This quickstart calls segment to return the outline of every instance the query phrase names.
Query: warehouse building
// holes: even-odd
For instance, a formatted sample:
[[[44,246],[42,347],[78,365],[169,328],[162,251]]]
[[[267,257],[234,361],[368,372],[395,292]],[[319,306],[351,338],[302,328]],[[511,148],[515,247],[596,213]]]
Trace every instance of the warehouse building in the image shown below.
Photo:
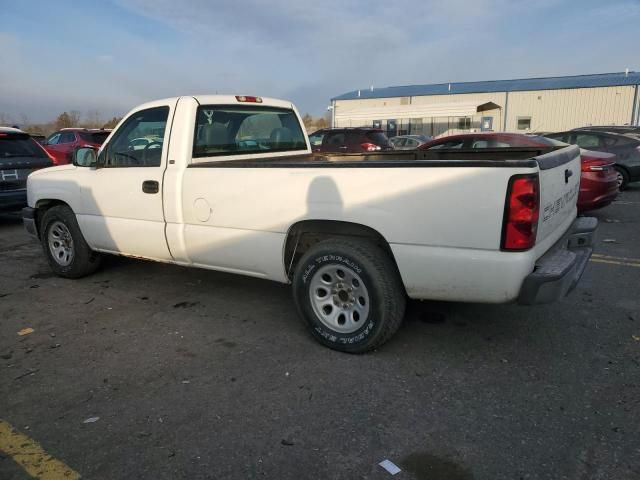
[[[388,136],[411,134],[422,134],[436,137],[448,134],[478,131],[503,131],[527,133],[559,131],[591,125],[640,125],[640,72],[628,72],[543,78],[385,87],[353,91],[331,99],[332,123],[333,127],[372,127],[385,129]]]

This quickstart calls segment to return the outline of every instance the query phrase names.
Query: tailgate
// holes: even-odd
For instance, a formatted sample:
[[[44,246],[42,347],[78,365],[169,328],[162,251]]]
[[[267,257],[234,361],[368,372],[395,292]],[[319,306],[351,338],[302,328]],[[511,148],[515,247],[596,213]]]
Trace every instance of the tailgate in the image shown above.
[[[40,168],[52,166],[52,161],[45,157],[41,158],[20,157],[18,158],[12,158],[0,159],[0,191],[9,191],[20,190],[26,188],[26,183],[28,175],[33,171]]]
[[[536,157],[539,166],[540,198],[540,212],[536,243],[540,243],[549,236],[559,237],[565,232],[556,230],[567,224],[568,219],[576,217],[576,205],[579,189],[581,170],[580,150],[577,146],[573,145]]]

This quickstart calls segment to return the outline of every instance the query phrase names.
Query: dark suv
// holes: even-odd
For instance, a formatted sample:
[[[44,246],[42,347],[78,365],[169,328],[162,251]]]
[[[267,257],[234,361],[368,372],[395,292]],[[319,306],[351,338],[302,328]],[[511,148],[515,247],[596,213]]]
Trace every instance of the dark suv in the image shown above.
[[[393,150],[394,148],[385,133],[381,129],[365,128],[337,128],[318,130],[309,136],[312,152],[341,153],[360,153]]]
[[[42,147],[26,133],[13,128],[0,127],[0,212],[14,211],[23,208],[27,203],[26,186],[27,176],[33,171],[40,168],[48,167],[53,165],[52,159]]]

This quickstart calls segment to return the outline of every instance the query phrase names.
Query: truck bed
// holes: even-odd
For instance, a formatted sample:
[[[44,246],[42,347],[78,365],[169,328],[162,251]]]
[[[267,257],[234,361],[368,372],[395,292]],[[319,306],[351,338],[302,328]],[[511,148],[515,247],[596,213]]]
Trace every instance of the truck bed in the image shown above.
[[[568,147],[511,147],[505,148],[470,149],[443,149],[423,151],[394,151],[360,154],[317,154],[317,153],[269,158],[251,159],[200,161],[192,163],[189,168],[292,168],[317,167],[346,168],[363,167],[367,168],[420,167],[499,167],[530,168],[539,166],[541,170],[552,168],[562,163],[565,156],[554,156],[552,164],[540,158],[545,154]],[[571,155],[566,155],[566,162],[571,159]]]

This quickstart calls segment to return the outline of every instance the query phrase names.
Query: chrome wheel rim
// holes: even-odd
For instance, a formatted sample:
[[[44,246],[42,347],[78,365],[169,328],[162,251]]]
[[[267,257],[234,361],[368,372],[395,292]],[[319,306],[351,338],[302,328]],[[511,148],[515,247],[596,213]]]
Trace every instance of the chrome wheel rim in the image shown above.
[[[370,299],[367,288],[361,277],[351,268],[341,265],[330,264],[322,267],[311,277],[309,292],[310,301],[315,314],[322,323],[333,331],[347,334],[355,331],[364,326],[370,312]]]
[[[624,179],[623,175],[620,171],[616,171],[617,179],[617,184],[619,189],[622,185],[624,181]]]
[[[49,249],[54,260],[61,266],[66,266],[70,265],[74,257],[74,246],[70,231],[66,225],[60,221],[56,221],[51,226],[48,233],[48,241]]]

